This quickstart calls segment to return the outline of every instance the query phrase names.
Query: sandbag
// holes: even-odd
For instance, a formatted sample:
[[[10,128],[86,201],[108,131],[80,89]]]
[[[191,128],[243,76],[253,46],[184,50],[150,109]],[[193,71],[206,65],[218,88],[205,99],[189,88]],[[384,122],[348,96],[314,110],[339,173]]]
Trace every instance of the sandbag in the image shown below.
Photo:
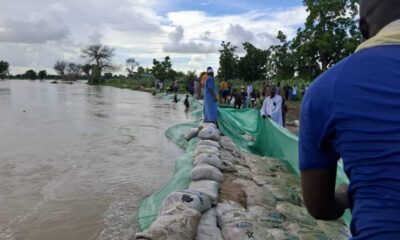
[[[190,208],[182,203],[177,203],[167,211],[161,213],[151,227],[145,231],[135,235],[135,239],[140,240],[161,240],[195,239],[197,231],[197,227],[201,218],[201,214],[197,211]]]
[[[219,149],[221,147],[219,143],[219,142],[211,140],[200,140],[197,145],[198,146],[210,146],[215,147]]]
[[[281,182],[281,184],[283,184],[289,188],[294,190],[296,192],[301,192],[301,187],[300,178],[297,176],[287,173],[276,173],[277,177]]]
[[[280,229],[270,229],[269,232],[272,235],[273,239],[274,240],[301,240],[298,237],[294,235],[284,231]]]
[[[232,164],[241,165],[245,165],[242,158],[235,156],[230,152],[224,149],[221,149],[220,152],[221,159],[224,161],[229,162]]]
[[[252,181],[246,179],[242,179],[238,178],[240,179],[235,179],[234,182],[235,183],[239,184],[245,192],[246,194],[246,198],[247,206],[257,206],[255,205],[270,207],[275,207],[276,203],[276,200],[272,193],[266,188],[260,187]]]
[[[293,205],[293,204],[285,202],[279,202],[276,207],[277,210],[286,216],[289,221],[293,221],[302,223],[310,225],[316,225],[316,220],[310,216],[305,208]]]
[[[271,228],[281,228],[283,223],[286,221],[286,217],[275,209],[273,208],[261,206],[252,206],[248,208],[248,213],[249,217],[256,220],[259,226],[270,229]]]
[[[317,226],[310,225],[299,223],[287,222],[283,224],[283,230],[286,232],[296,236],[301,240],[336,240],[336,238],[331,237],[324,233],[323,231],[319,230]],[[342,240],[340,237],[338,240]],[[347,239],[349,238],[345,238],[343,239]]]
[[[289,172],[288,171],[285,165],[278,160],[270,158],[262,157],[245,153],[242,155],[244,159],[245,164],[249,167],[251,172],[256,175],[271,176],[275,177],[277,172],[285,173]]]
[[[231,138],[223,136],[219,142],[220,142],[221,148],[226,150],[227,151],[228,151],[233,155],[237,157],[240,157],[241,155],[240,151],[236,144],[233,142]]]
[[[189,189],[197,191],[202,192],[206,195],[207,195],[213,205],[217,204],[218,200],[218,197],[219,183],[215,181],[211,180],[203,180],[199,181],[192,181],[190,185],[189,184]]]
[[[223,164],[220,158],[216,155],[211,154],[207,154],[203,153],[205,154],[200,154],[194,158],[194,165],[196,166],[202,164],[206,164],[214,166],[221,170],[224,168]]]
[[[299,194],[293,190],[284,186],[274,185],[265,185],[264,187],[271,191],[274,196],[277,200],[282,201],[288,202],[298,206],[301,206],[301,199],[299,198]]]
[[[280,184],[279,180],[275,177],[272,177],[260,175],[252,174],[252,179],[256,184],[260,186],[267,185],[278,185]]]
[[[195,158],[202,154],[210,154],[215,155],[219,157],[220,157],[220,153],[219,149],[218,149],[214,147],[206,147],[200,146],[202,147],[197,147],[194,151],[192,155],[194,159]]]
[[[191,129],[187,131],[185,135],[185,139],[186,141],[190,141],[192,138],[197,137],[198,133],[198,128],[191,128]]]
[[[219,148],[213,146],[209,146],[201,145],[195,148],[195,152],[200,152],[198,153],[206,152],[218,154],[217,153],[219,154],[220,152]],[[197,153],[193,154],[196,155],[196,154]]]
[[[204,128],[217,128],[216,124],[212,123],[206,123],[202,122],[199,124],[199,128],[203,129]]]
[[[209,198],[203,193],[198,191],[190,190],[182,190],[184,191],[175,192],[171,193],[164,201],[162,207],[160,211],[161,213],[167,211],[172,207],[173,207],[177,204],[175,203],[180,203],[184,204],[190,208],[202,213],[209,210],[211,208],[211,204]]]
[[[200,220],[199,227],[198,225],[196,240],[223,240],[221,231],[217,226],[217,224],[216,213],[214,208],[211,209],[205,213],[203,215]]]
[[[198,137],[203,140],[210,140],[219,141],[221,137],[220,135],[220,131],[218,129],[214,128],[212,128],[208,127],[203,129],[199,132]]]
[[[223,175],[219,169],[214,166],[206,164],[199,164],[194,167],[191,172],[191,177],[192,181],[207,180],[213,180],[218,182],[221,183],[223,182]]]
[[[240,177],[248,179],[251,179],[252,177],[250,170],[248,168],[238,165],[234,165],[235,170],[234,175]]]
[[[349,229],[344,223],[340,223],[339,221],[317,221],[317,228],[322,231],[328,236],[334,239],[350,239],[352,235]]]
[[[244,208],[233,206],[227,203],[219,203],[216,208],[218,224],[222,229],[222,234],[224,239],[235,240],[253,239],[257,240],[266,239],[270,239],[273,237],[268,233],[268,229],[260,227],[254,219],[249,218]]]
[[[247,141],[250,142],[255,142],[256,141],[255,137],[247,133],[241,136]]]

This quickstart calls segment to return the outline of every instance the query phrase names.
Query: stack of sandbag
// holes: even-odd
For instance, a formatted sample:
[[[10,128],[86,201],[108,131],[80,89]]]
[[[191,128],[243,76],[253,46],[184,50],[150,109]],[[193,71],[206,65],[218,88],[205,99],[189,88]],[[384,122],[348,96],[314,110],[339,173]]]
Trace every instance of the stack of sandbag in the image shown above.
[[[192,128],[190,129],[186,132],[185,137],[184,135],[186,141],[189,141],[194,138],[197,137],[198,133],[198,128]]]
[[[136,234],[135,239],[140,240],[162,240],[195,239],[196,234],[198,225],[202,214],[182,203],[176,203],[168,207],[167,211],[162,212],[151,226],[150,228],[143,232]]]
[[[196,240],[223,240],[222,234],[220,229],[217,226],[217,221],[215,208],[210,209],[210,210],[203,214],[200,221],[197,232]]]
[[[222,136],[220,142],[221,147],[220,152],[220,157],[223,164],[230,162],[233,166],[233,172],[228,173],[223,171],[225,179],[232,179],[233,186],[238,189],[224,188],[223,191],[241,192],[245,194],[237,199],[240,203],[233,202],[221,197],[217,207],[217,212],[218,226],[222,229],[222,233],[225,240],[230,239],[287,239],[291,240],[326,239],[348,239],[349,233],[348,229],[339,221],[327,223],[317,221],[310,216],[303,205],[301,198],[301,186],[299,178],[291,174],[286,166],[280,161],[275,159],[257,156],[247,153],[241,152],[230,138]],[[233,194],[232,199],[236,200],[237,196]]]
[[[185,138],[188,141],[195,137],[201,138],[193,153],[193,168],[191,174],[191,181],[188,190],[180,191],[171,193],[164,201],[158,217],[148,230],[136,235],[136,239],[183,239],[209,239],[222,240],[221,232],[217,226],[215,210],[210,210],[212,205],[218,204],[218,193],[220,185],[223,181],[223,176],[221,169],[226,168],[220,158],[220,133],[215,124],[209,123],[202,123],[198,129],[196,128],[191,129],[186,133]],[[199,225],[201,214],[205,213],[201,221]]]
[[[254,240],[273,239],[272,236],[268,231],[268,229],[261,227],[261,225],[257,223],[256,219],[251,217],[245,209],[237,203],[233,202],[227,203],[219,203],[216,208],[218,224],[222,230],[222,234],[224,239],[235,240],[256,239]]]
[[[198,136],[201,139],[193,152],[193,164],[194,166],[191,173],[191,182],[189,189],[202,192],[207,195],[213,205],[218,204],[218,194],[220,183],[223,183],[223,175],[221,170],[225,168],[220,158],[220,146],[219,141],[221,137],[219,131],[213,123],[202,123],[200,129]]]

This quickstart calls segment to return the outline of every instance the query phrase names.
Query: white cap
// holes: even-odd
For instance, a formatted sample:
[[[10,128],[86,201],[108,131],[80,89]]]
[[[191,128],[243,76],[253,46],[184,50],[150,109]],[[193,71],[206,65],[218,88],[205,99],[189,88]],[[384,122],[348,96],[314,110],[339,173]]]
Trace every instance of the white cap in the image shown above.
[[[207,68],[207,73],[213,73],[214,72],[212,68],[210,67]]]

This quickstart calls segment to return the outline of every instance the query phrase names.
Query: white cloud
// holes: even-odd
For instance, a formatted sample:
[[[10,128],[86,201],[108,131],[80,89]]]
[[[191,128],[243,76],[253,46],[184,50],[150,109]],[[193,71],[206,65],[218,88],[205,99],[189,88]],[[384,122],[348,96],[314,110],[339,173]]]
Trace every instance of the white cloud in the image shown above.
[[[184,35],[184,30],[182,26],[177,26],[175,30],[175,31],[169,33],[169,38],[172,42],[167,43],[163,46],[163,50],[164,52],[173,53],[211,53],[216,51],[216,47],[212,44],[208,43],[197,42],[191,41],[186,41],[188,42],[183,41]]]
[[[28,43],[38,44],[47,42],[52,41],[56,41],[64,39],[68,36],[70,32],[68,27],[64,23],[61,18],[55,15],[50,15],[45,18],[34,19],[28,20],[17,20],[8,18],[0,21],[0,42]]]
[[[145,0],[92,0],[88,1],[74,0],[55,1],[51,0],[2,0],[0,11],[0,59],[9,61],[14,69],[34,68],[38,70],[42,68],[51,69],[56,60],[62,60],[84,62],[80,57],[80,49],[91,43],[101,42],[116,49],[115,64],[122,64],[129,57],[135,57],[145,65],[150,64],[152,58],[162,59],[165,55],[170,55],[175,68],[187,70],[194,69],[202,72],[208,65],[218,69],[218,49],[222,41],[230,41],[238,45],[244,41],[249,41],[261,48],[266,48],[274,43],[278,30],[282,30],[290,39],[294,36],[299,25],[303,23],[307,15],[304,7],[299,7],[287,9],[254,10],[239,14],[211,15],[202,11],[182,11],[176,12],[168,11],[177,1]],[[213,0],[203,0],[196,4],[213,4]]]

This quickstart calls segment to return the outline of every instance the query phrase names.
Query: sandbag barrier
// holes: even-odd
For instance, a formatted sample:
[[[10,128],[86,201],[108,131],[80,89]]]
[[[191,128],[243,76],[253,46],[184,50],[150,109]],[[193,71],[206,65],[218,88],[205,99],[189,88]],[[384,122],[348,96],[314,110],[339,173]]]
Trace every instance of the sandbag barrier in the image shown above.
[[[169,239],[173,240],[186,239],[223,239],[221,238],[215,238],[212,236],[221,236],[220,230],[217,226],[215,211],[211,210],[218,204],[218,194],[220,185],[223,181],[223,172],[224,166],[221,159],[219,142],[221,135],[215,124],[209,123],[201,123],[199,128],[191,129],[185,134],[185,139],[188,141],[195,137],[201,138],[192,154],[193,168],[191,172],[191,182],[187,190],[180,191],[171,193],[164,201],[161,208],[160,213],[156,220],[147,230],[136,234],[136,239]]]
[[[191,172],[192,180],[187,190],[172,193],[165,199],[158,218],[146,231],[136,234],[136,239],[157,240],[161,239],[172,240],[186,239],[207,240],[282,239],[294,240],[323,239],[341,240],[347,239],[351,236],[347,227],[342,221],[329,222],[317,221],[308,214],[303,204],[299,178],[291,174],[289,170],[281,161],[271,158],[262,157],[244,152],[228,137],[222,136],[214,124],[203,124],[197,129],[189,130],[185,137],[187,141],[196,136],[201,139],[192,154],[193,168]]]

